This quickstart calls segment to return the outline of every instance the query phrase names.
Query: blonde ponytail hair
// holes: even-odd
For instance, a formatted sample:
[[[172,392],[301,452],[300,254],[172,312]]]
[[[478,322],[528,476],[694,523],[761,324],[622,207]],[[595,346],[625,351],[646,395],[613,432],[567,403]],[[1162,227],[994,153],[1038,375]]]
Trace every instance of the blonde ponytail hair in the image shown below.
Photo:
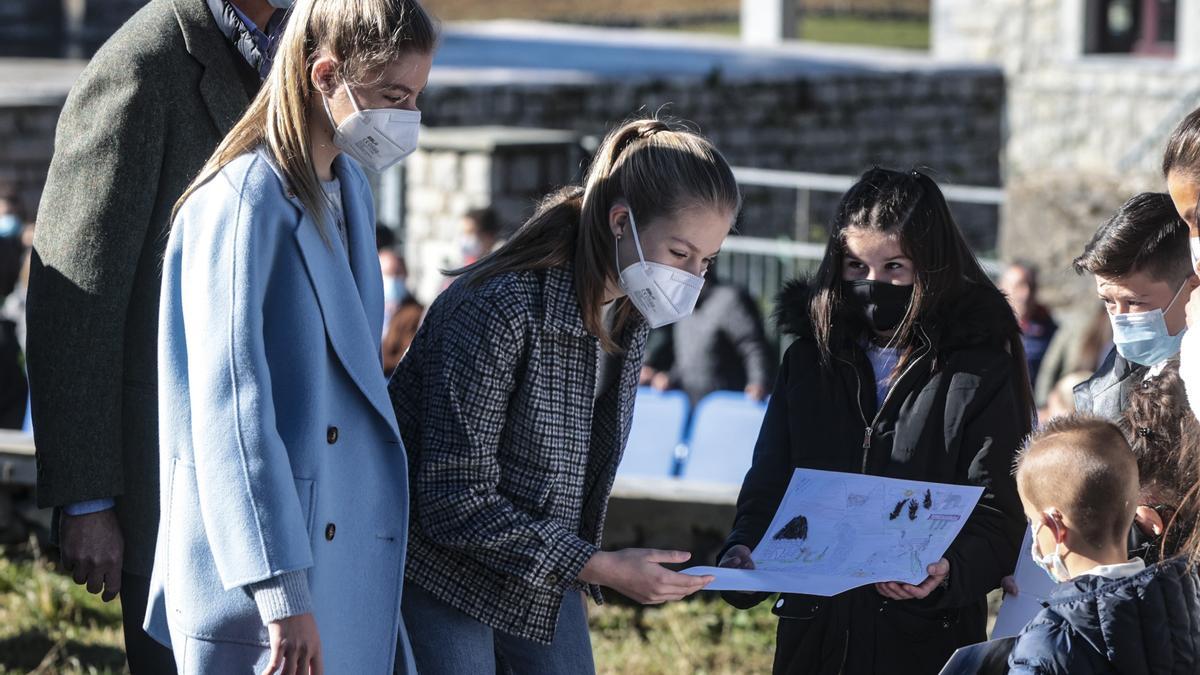
[[[607,134],[589,166],[583,186],[567,186],[545,198],[533,216],[499,250],[475,263],[449,274],[466,274],[475,285],[493,276],[514,271],[542,270],[573,263],[576,291],[585,328],[599,339],[606,352],[617,353],[620,346],[604,325],[604,302],[607,283],[618,278],[615,257],[615,240],[609,225],[609,212],[614,203],[623,202],[636,214],[641,230],[661,216],[695,206],[709,206],[737,213],[742,197],[727,161],[708,140],[679,124],[657,119],[634,119]],[[632,310],[627,301],[620,301],[612,333],[619,335]]]
[[[265,144],[284,176],[288,187],[315,218],[323,238],[329,241],[325,201],[314,167],[309,139],[309,118],[313,97],[322,95],[312,87],[311,68],[318,52],[323,51],[337,60],[336,78],[353,86],[373,83],[366,78],[375,75],[398,57],[408,53],[432,53],[436,47],[439,32],[433,20],[417,0],[298,0],[290,11],[287,27],[279,43],[270,74],[243,117],[237,122],[175,205],[175,213],[191,194],[235,159]]]

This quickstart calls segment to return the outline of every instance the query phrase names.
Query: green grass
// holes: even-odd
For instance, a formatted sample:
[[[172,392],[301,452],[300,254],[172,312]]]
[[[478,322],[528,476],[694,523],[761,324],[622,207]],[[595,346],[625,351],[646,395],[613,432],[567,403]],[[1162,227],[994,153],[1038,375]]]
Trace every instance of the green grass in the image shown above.
[[[637,673],[641,675],[726,675],[771,672],[776,619],[770,612],[771,603],[765,602],[750,611],[737,610],[709,594],[692,600],[645,608],[611,605],[590,608],[589,617],[593,647],[598,672],[612,674]]]
[[[683,674],[711,675],[769,671],[773,652],[775,621],[766,602],[751,612],[738,611],[712,596],[655,607],[639,607],[611,604],[589,607],[589,618],[598,672],[612,674],[668,675]],[[105,603],[79,586],[49,562],[23,548],[0,549],[0,675],[27,673],[74,675],[117,675],[129,672],[125,669],[119,603]]]
[[[767,601],[747,612],[734,609],[709,593],[684,601],[649,608],[611,603],[598,607],[589,603],[589,623],[597,670],[601,675],[730,675],[771,671],[776,620]],[[0,674],[33,673],[44,675],[120,675],[125,673],[119,603],[105,603],[64,576],[53,564],[30,554],[27,548],[0,549]],[[1000,600],[997,592],[990,599],[993,620]]]
[[[0,550],[0,675],[12,673],[75,674],[99,675],[125,673],[120,607],[117,602],[105,603],[57,571],[53,565],[22,550]]]
[[[874,20],[851,17],[823,17],[815,16],[801,22],[801,39],[819,42],[859,44],[886,47],[926,50],[930,47],[929,20],[887,19]]]
[[[875,19],[844,16],[813,16],[800,20],[799,39],[817,42],[843,44],[852,44],[882,47],[924,50],[930,48],[929,24],[927,20],[898,19]],[[707,32],[728,35],[737,35],[740,26],[734,22],[727,23],[705,24],[688,27],[684,30],[691,32]]]

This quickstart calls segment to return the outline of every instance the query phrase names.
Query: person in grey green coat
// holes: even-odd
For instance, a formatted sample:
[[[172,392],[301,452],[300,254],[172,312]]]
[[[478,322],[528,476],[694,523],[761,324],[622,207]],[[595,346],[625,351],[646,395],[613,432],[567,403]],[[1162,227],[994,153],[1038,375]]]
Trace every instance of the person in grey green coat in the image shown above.
[[[158,526],[157,322],[162,260],[173,205],[250,102],[270,61],[271,37],[285,18],[276,0],[151,0],[96,53],[70,93],[56,129],[55,150],[38,215],[27,304],[28,362],[37,456],[39,506],[56,508],[55,532],[67,570],[91,592],[122,597],[127,655],[132,673],[173,671],[172,655],[141,630]]]

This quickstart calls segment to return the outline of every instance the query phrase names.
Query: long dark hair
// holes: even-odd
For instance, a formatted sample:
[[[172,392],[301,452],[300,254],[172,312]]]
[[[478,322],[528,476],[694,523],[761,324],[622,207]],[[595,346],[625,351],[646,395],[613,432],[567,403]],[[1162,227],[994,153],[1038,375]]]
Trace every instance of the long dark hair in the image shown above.
[[[711,206],[737,213],[742,199],[731,169],[719,151],[706,139],[683,126],[658,119],[639,119],[627,122],[608,134],[601,144],[589,168],[583,186],[568,186],[546,197],[534,215],[497,251],[462,269],[449,271],[448,275],[465,275],[467,283],[478,284],[493,276],[507,272],[541,270],[573,262],[576,291],[585,328],[599,339],[605,351],[612,353],[619,349],[615,339],[633,309],[625,299],[618,301],[612,336],[604,324],[604,297],[608,282],[617,278],[614,237],[609,226],[609,211],[614,204],[623,200],[637,215],[640,229],[645,230],[655,219],[691,206]]]
[[[1140,503],[1147,505],[1165,505],[1173,512],[1165,518],[1160,555],[1165,558],[1177,555],[1187,556],[1193,564],[1200,561],[1200,533],[1195,529],[1200,512],[1200,425],[1188,403],[1177,361],[1170,361],[1159,375],[1145,380],[1130,393],[1129,400],[1119,424],[1127,436],[1138,463],[1141,496]]]
[[[916,356],[917,350],[923,343],[936,350],[940,326],[956,319],[948,308],[973,287],[986,287],[999,294],[962,235],[938,186],[932,178],[918,170],[903,172],[876,167],[865,172],[843,197],[832,220],[826,252],[816,274],[816,289],[809,307],[814,334],[826,366],[839,353],[865,334],[866,326],[850,319],[842,292],[842,273],[846,251],[846,234],[852,229],[873,231],[896,236],[905,255],[912,260],[915,276],[911,305],[898,327],[893,344],[901,350],[899,369],[906,367]],[[1031,426],[1034,407],[1019,327],[1013,319],[1011,334],[1002,336],[1014,363],[1018,402],[1022,405],[1027,429]]]

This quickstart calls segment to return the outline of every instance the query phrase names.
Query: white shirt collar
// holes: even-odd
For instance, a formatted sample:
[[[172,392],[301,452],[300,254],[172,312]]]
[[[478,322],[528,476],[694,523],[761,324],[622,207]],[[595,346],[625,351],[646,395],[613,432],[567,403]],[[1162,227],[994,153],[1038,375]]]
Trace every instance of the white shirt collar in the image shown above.
[[[1146,568],[1145,562],[1140,558],[1135,558],[1125,563],[1098,566],[1078,576],[1089,575],[1100,576],[1112,580],[1118,580],[1132,576],[1142,571]]]

